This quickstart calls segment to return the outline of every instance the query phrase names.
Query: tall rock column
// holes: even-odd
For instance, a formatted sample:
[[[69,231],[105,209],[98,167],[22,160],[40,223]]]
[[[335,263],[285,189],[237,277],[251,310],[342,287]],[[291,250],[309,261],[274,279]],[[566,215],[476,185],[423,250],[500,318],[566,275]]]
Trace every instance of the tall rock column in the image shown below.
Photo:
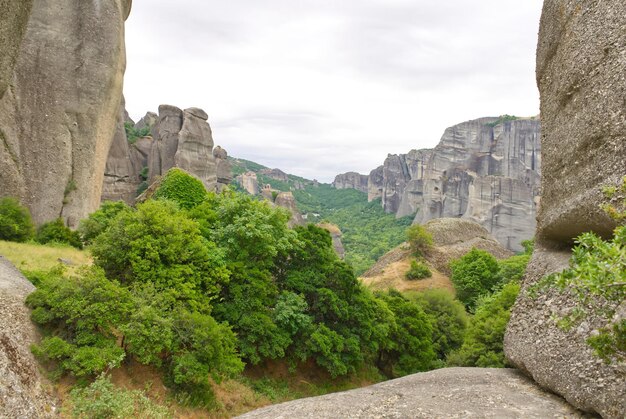
[[[130,10],[131,0],[90,1],[78,0],[60,0],[53,2],[35,0],[25,34],[19,51],[10,86],[0,101],[0,161],[3,165],[0,178],[0,195],[15,195],[28,205],[35,221],[41,223],[62,216],[70,226],[76,226],[80,220],[99,206],[105,163],[114,134],[121,97],[125,65],[124,22]]]
[[[543,7],[537,53],[537,80],[541,97],[542,139],[542,195],[536,235],[537,244],[525,278],[520,296],[513,309],[504,342],[507,358],[541,385],[561,395],[578,408],[596,412],[607,418],[623,418],[626,413],[626,384],[623,363],[606,364],[596,356],[586,342],[587,338],[608,322],[597,316],[590,315],[577,327],[565,332],[556,326],[552,316],[561,316],[575,305],[568,297],[552,290],[542,293],[536,298],[529,298],[527,289],[546,275],[566,268],[574,238],[582,232],[593,231],[608,238],[616,225],[599,208],[602,198],[600,190],[605,185],[617,185],[626,172],[626,3],[622,0],[583,2],[546,0]]]

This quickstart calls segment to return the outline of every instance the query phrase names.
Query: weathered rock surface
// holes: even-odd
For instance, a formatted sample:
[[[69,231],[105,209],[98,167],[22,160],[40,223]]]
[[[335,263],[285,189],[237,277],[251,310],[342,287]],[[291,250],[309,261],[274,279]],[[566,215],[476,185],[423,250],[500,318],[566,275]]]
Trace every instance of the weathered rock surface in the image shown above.
[[[2,23],[0,27],[0,99],[2,98],[10,82],[19,51],[20,44],[27,27],[28,19],[30,15],[33,1],[31,0],[0,0],[0,8],[3,12]]]
[[[317,226],[326,230],[330,233],[332,241],[333,248],[338,256],[342,259],[346,258],[345,257],[345,249],[341,240],[342,234],[341,230],[337,225],[326,222],[322,222],[317,224]]]
[[[292,216],[288,223],[289,227],[293,227],[297,225],[304,225],[305,223],[301,213],[298,211],[296,203],[295,198],[292,192],[278,192],[274,201],[274,204],[280,207],[287,209],[291,212]]]
[[[564,314],[574,303],[558,293],[549,291],[532,300],[526,293],[527,288],[546,275],[566,268],[573,238],[582,232],[592,231],[608,237],[615,225],[598,207],[602,199],[600,190],[603,185],[616,184],[626,173],[626,105],[626,3],[620,0],[599,2],[569,2],[545,1],[542,15],[537,53],[537,79],[541,97],[543,163],[542,196],[538,219],[535,252],[527,270],[520,296],[514,307],[505,337],[505,353],[510,361],[531,376],[541,385],[564,396],[569,402],[581,409],[597,412],[608,418],[622,418],[626,416],[626,364],[605,364],[596,357],[585,341],[592,332],[607,322],[594,316],[589,317],[578,327],[566,333],[556,326],[552,316]]]
[[[30,345],[37,341],[38,335],[35,327],[30,320],[30,312],[24,304],[25,297],[35,289],[10,262],[0,256],[0,418],[31,418],[54,417],[56,400],[49,393],[51,386],[39,372],[38,364],[30,350]]]
[[[257,174],[251,171],[242,174],[237,177],[237,181],[241,187],[251,195],[259,195],[260,191]]]
[[[372,171],[368,178],[368,197],[370,201],[380,198],[385,211],[400,217],[415,215],[415,223],[424,223],[432,219],[446,217],[460,217],[475,221],[482,225],[501,243],[511,250],[522,251],[521,241],[532,238],[535,230],[535,219],[540,190],[539,186],[541,162],[540,123],[535,118],[502,121],[497,118],[481,118],[456,125],[447,129],[435,149],[412,150],[407,154],[389,155],[383,165]]]
[[[219,191],[232,181],[231,165],[227,158],[227,151],[220,147],[213,148],[214,143],[206,112],[198,108],[182,109],[169,105],[160,105],[159,115],[149,112],[135,125],[135,129],[150,128],[152,136],[140,138],[132,145],[128,143],[124,129],[122,116],[125,112],[122,107],[118,121],[118,129],[107,161],[102,199],[115,200],[123,200],[130,204],[134,201],[139,186],[145,181],[150,183],[173,167],[179,167],[201,180],[208,191]]]
[[[99,206],[106,158],[113,138],[122,91],[123,75],[125,67],[124,22],[130,8],[130,0],[114,0],[107,2],[88,2],[76,0],[61,0],[54,2],[35,0],[19,50],[8,88],[0,101],[0,165],[0,194],[16,196],[29,207],[35,221],[41,223],[62,216],[70,226],[76,226],[79,220]],[[9,19],[8,32],[16,31],[23,23],[25,9],[19,7],[17,17]],[[13,61],[13,50],[9,48],[8,63]],[[2,32],[5,27],[3,18]]]
[[[288,175],[284,172],[281,170],[276,168],[272,169],[269,168],[260,170],[259,174],[266,176],[272,179],[285,182],[289,181]]]
[[[584,416],[560,398],[543,390],[516,370],[507,369],[453,368],[447,368],[408,376],[359,389],[316,397],[297,400],[260,409],[240,416],[242,418],[400,418],[483,418],[579,418]]]
[[[349,172],[337,175],[331,185],[337,189],[355,189],[362,192],[368,193],[368,176],[360,174],[356,172]]]

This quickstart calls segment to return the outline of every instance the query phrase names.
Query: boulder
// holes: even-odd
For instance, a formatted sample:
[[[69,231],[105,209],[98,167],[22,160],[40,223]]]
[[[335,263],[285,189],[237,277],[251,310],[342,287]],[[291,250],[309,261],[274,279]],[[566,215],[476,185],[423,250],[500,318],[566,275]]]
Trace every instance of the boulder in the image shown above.
[[[267,407],[244,414],[240,418],[422,418],[542,418],[552,417],[571,418],[583,418],[582,414],[557,396],[543,390],[516,370],[507,369],[459,368],[445,368],[428,372],[411,375],[362,388],[316,397],[301,399]]]
[[[56,401],[51,394],[52,385],[42,376],[38,364],[30,350],[30,346],[38,341],[39,335],[34,325],[30,320],[30,311],[24,304],[25,298],[35,289],[12,264],[0,256],[0,418],[43,418],[56,416]]]
[[[607,321],[595,315],[588,316],[583,323],[569,331],[559,329],[553,319],[573,308],[573,301],[556,291],[549,290],[534,298],[528,296],[527,289],[548,274],[567,268],[573,239],[582,232],[591,231],[609,237],[616,224],[600,210],[602,185],[617,185],[626,172],[626,77],[626,3],[620,0],[597,2],[561,2],[545,1],[542,14],[537,52],[537,78],[541,101],[543,162],[541,187],[543,192],[539,211],[535,250],[524,280],[520,296],[513,308],[504,343],[505,353],[510,362],[528,374],[542,386],[564,396],[569,402],[581,409],[598,413],[607,418],[623,418],[626,414],[626,365],[615,362],[605,365],[585,342],[593,331],[606,325]]]
[[[35,0],[19,50],[8,88],[0,100],[0,130],[3,140],[0,144],[0,195],[14,195],[28,206],[36,223],[46,222],[61,216],[71,226],[76,226],[79,221],[99,206],[107,155],[114,135],[121,97],[125,66],[124,21],[130,9],[130,1],[88,2],[77,0],[61,0],[54,2]],[[24,3],[14,18],[9,19],[8,31],[16,32],[17,42],[28,3]],[[13,62],[15,44],[9,47],[8,63]]]

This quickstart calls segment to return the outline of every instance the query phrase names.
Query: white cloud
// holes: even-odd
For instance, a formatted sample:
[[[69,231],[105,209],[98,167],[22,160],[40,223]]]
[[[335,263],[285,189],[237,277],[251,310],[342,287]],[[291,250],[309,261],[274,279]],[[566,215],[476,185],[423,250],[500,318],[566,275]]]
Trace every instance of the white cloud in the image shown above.
[[[538,96],[534,78],[535,45],[542,0],[495,0],[434,2],[430,0],[239,0],[221,1],[183,0],[173,1],[158,0],[135,3],[127,27],[128,68],[125,84],[127,107],[135,119],[164,102],[185,108],[197,105],[208,112],[216,141],[234,156],[250,159],[306,177],[329,181],[338,173],[353,170],[365,173],[381,164],[388,153],[402,153],[414,148],[434,147],[446,127],[473,118],[503,114],[530,115],[538,114]]]

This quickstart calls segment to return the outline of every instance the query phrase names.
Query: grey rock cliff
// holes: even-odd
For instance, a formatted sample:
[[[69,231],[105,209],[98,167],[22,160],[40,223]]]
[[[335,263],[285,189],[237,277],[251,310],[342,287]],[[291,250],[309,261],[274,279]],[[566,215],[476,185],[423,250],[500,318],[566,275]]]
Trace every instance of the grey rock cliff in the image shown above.
[[[14,68],[23,36],[26,30],[28,19],[30,15],[33,1],[31,0],[0,0],[0,8],[3,12],[2,23],[0,27],[0,98],[1,100],[11,80]]]
[[[30,346],[38,341],[38,334],[34,325],[30,320],[30,311],[24,304],[25,298],[35,289],[10,262],[0,256],[0,418],[38,418],[55,416],[55,408],[56,400],[50,395],[51,385],[40,373],[39,367],[30,350]]]
[[[556,292],[547,292],[534,299],[528,297],[526,289],[547,274],[567,268],[573,237],[588,230],[608,237],[615,225],[598,207],[602,199],[600,190],[603,185],[616,184],[626,173],[626,33],[626,3],[620,0],[597,2],[573,2],[546,0],[543,7],[537,52],[537,78],[541,99],[543,161],[542,196],[538,217],[535,252],[527,270],[520,296],[514,307],[505,337],[505,353],[511,362],[534,378],[540,385],[562,395],[571,403],[582,409],[597,412],[608,418],[623,418],[626,414],[626,364],[606,364],[597,358],[585,341],[593,330],[605,325],[606,321],[592,315],[579,327],[567,332],[558,328],[552,318],[554,314],[559,315],[572,307],[572,301]]]
[[[482,118],[455,125],[447,129],[435,149],[411,150],[408,154],[388,155],[383,165],[373,170],[368,177],[367,193],[369,201],[380,198],[384,210],[399,217],[415,215],[414,223],[424,223],[431,219],[447,217],[460,217],[478,222],[503,245],[514,251],[522,250],[521,241],[532,238],[535,230],[536,209],[540,193],[539,186],[541,167],[540,124],[538,119],[530,118],[502,122],[497,118]],[[338,175],[340,185],[350,187],[353,182],[344,182],[344,175]]]
[[[248,171],[238,176],[236,179],[240,186],[251,195],[259,195],[260,191],[257,174],[251,171]]]
[[[445,368],[401,378],[354,390],[297,400],[263,408],[240,416],[242,418],[420,418],[426,419],[437,418],[580,418],[584,416],[557,396],[544,391],[517,371],[509,369],[457,368]]]
[[[337,189],[355,189],[362,192],[367,193],[368,191],[368,175],[362,175],[356,172],[348,172],[346,173],[337,175],[331,185]]]
[[[130,10],[130,0],[113,0],[106,2],[88,2],[76,0],[61,0],[54,2],[35,0],[19,50],[8,88],[0,100],[0,164],[0,194],[16,196],[29,207],[35,221],[41,223],[62,216],[70,226],[76,226],[79,220],[99,206],[105,163],[114,134],[122,91],[123,75],[125,67],[124,22]],[[18,28],[23,17],[18,13]]]

